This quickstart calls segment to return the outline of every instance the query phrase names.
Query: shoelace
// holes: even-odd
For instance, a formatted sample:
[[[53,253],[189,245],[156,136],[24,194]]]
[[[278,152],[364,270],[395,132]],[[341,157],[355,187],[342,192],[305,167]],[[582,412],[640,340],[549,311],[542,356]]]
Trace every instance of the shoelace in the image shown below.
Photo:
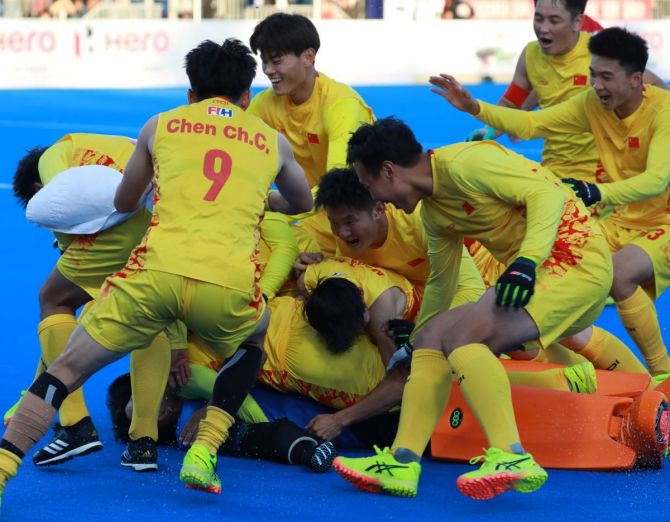
[[[469,460],[469,464],[473,465],[483,461],[486,462],[494,458],[499,454],[503,453],[500,449],[494,448],[490,448],[487,450],[484,448],[482,448],[485,454],[474,457]]]

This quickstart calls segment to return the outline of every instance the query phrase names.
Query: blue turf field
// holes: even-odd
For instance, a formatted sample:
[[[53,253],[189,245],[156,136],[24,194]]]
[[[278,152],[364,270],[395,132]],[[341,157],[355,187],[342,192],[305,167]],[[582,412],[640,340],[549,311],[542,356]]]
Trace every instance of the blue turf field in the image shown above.
[[[227,458],[220,459],[219,467],[224,493],[218,497],[184,490],[177,476],[182,454],[176,450],[161,450],[158,474],[136,474],[118,466],[122,446],[113,441],[103,393],[113,378],[127,369],[127,361],[121,361],[92,378],[85,388],[88,403],[105,445],[104,451],[54,468],[38,471],[27,458],[18,478],[11,482],[3,498],[3,520],[203,520],[215,518],[226,520],[288,519],[293,520],[410,520],[448,518],[475,520],[576,520],[657,519],[670,513],[666,498],[670,470],[611,473],[553,471],[545,488],[532,495],[508,494],[486,503],[470,501],[455,490],[455,479],[467,466],[429,462],[425,464],[418,498],[411,500],[364,494],[354,489],[332,472],[323,476],[282,465]],[[186,101],[185,89],[123,91],[2,91],[0,120],[3,166],[0,176],[0,213],[7,226],[0,256],[1,290],[0,316],[5,326],[0,331],[1,358],[0,363],[0,411],[4,411],[31,381],[38,355],[36,325],[38,321],[37,290],[57,258],[49,233],[28,225],[8,189],[16,163],[27,147],[50,144],[67,132],[97,132],[135,136],[144,121],[154,114]],[[424,87],[370,88],[358,89],[379,117],[393,114],[407,121],[427,148],[461,140],[478,122],[454,110]],[[598,323],[631,344],[612,309],[606,309]],[[670,313],[670,296],[664,295],[657,304],[666,343],[670,343],[667,327]],[[475,87],[476,95],[491,101],[497,100],[502,89],[496,86]],[[538,160],[541,142],[525,142],[513,148]]]

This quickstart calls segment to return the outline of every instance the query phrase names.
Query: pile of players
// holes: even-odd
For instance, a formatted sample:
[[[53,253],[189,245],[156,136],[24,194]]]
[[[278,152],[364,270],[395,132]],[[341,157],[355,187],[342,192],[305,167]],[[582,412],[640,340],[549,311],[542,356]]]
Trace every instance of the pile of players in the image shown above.
[[[646,70],[647,45],[641,37],[615,26],[592,35],[582,31],[586,1],[537,0],[534,21],[537,38],[521,53],[513,81],[496,107],[475,99],[447,73],[430,78],[437,94],[488,124],[465,141],[425,152],[407,125],[394,118],[378,119],[354,90],[333,80],[314,68],[320,39],[312,23],[302,16],[275,14],[259,23],[250,40],[251,50],[237,40],[202,43],[186,55],[190,103],[148,119],[137,139],[71,133],[50,147],[33,149],[20,163],[13,188],[23,203],[68,168],[100,164],[124,172],[113,199],[118,212],[136,211],[128,221],[93,235],[56,234],[62,255],[41,290],[39,336],[43,354],[35,378],[15,409],[0,444],[0,495],[32,446],[44,436],[58,411],[60,423],[54,440],[32,457],[37,465],[55,464],[102,448],[79,387],[94,372],[131,352],[131,375],[110,394],[116,433],[128,443],[121,463],[137,470],[155,469],[160,417],[167,416],[165,394],[210,400],[187,424],[180,438],[189,445],[179,477],[189,488],[221,492],[216,470],[218,449],[327,469],[335,456],[331,441],[350,425],[364,442],[388,447],[365,459],[336,458],[336,471],[363,490],[416,496],[423,454],[455,380],[490,442],[480,468],[458,477],[458,489],[470,498],[487,499],[508,490],[531,492],[542,486],[548,475],[524,449],[516,427],[509,382],[580,393],[596,391],[595,369],[651,374],[650,387],[664,384],[670,365],[653,302],[670,284],[670,202],[664,147],[670,136],[670,95],[660,80]],[[248,392],[257,380],[280,390],[296,391],[338,411],[312,416],[306,432],[287,422],[274,426]],[[611,296],[647,367],[617,337],[593,325]],[[521,349],[534,360],[567,363],[566,369],[507,374],[498,356]],[[533,162],[490,140],[503,132],[522,138],[545,137],[542,163]],[[256,66],[255,52],[272,87],[249,99]],[[142,206],[147,190],[154,188],[153,212]],[[77,309],[92,303],[75,319]]]

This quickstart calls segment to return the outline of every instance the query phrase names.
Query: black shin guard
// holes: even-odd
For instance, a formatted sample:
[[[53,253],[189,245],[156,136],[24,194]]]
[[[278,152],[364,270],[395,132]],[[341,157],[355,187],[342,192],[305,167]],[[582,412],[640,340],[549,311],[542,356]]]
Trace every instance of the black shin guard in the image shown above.
[[[249,424],[244,435],[241,439],[239,449],[241,456],[288,464],[300,464],[307,465],[318,443],[309,433],[285,417],[272,422]]]
[[[68,396],[69,392],[64,383],[46,371],[44,372],[33,382],[28,391],[40,398],[55,409],[58,410],[65,399]]]
[[[227,412],[231,415],[235,415],[239,409],[247,394],[255,382],[261,367],[262,357],[262,350],[255,346],[242,344],[234,355],[225,361],[217,376],[213,389],[211,404]]]

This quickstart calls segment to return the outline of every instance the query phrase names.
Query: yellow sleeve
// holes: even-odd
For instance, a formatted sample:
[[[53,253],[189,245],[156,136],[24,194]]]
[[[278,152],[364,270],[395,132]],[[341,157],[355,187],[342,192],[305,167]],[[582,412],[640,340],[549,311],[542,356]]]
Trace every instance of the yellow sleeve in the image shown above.
[[[287,280],[298,255],[298,246],[294,235],[285,217],[277,213],[267,212],[260,226],[260,235],[270,249],[270,255],[264,271],[259,282],[262,291],[268,299],[273,298]]]
[[[345,98],[328,107],[323,114],[323,125],[329,141],[327,164],[327,172],[333,168],[346,166],[346,155],[348,142],[351,136],[362,124],[371,122],[371,116],[370,111],[355,98]]]
[[[71,167],[72,149],[72,141],[69,139],[62,139],[47,149],[42,155],[39,160],[38,167],[40,178],[43,184],[47,184],[58,174]]]
[[[462,258],[458,278],[458,282],[454,297],[450,307],[452,309],[467,303],[478,301],[485,292],[486,288],[482,277],[465,245],[462,249]]]
[[[480,112],[475,117],[496,129],[497,129],[519,137],[523,139],[529,139],[552,136],[558,134],[570,134],[592,131],[584,108],[588,91],[586,91],[554,106],[535,111],[526,111],[494,105],[479,100]]]
[[[611,205],[624,205],[659,195],[664,191],[670,182],[670,151],[668,147],[670,140],[670,111],[665,111],[657,116],[655,128],[650,132],[651,138],[647,157],[646,170],[639,174],[625,180],[597,185],[601,193],[602,202]]]
[[[517,256],[527,258],[539,265],[547,259],[557,236],[558,229],[564,210],[564,205],[568,196],[565,190],[547,181],[541,176],[528,170],[524,161],[519,168],[510,168],[508,163],[500,161],[499,154],[483,152],[478,156],[476,167],[470,168],[459,176],[460,184],[474,189],[475,193],[485,194],[514,205],[523,205],[526,209],[526,232]],[[503,168],[502,163],[508,166]]]
[[[425,225],[427,243],[431,269],[430,274],[427,280],[421,307],[417,319],[415,333],[438,314],[449,309],[456,291],[462,256],[462,238],[455,236],[447,236],[431,233],[429,225]]]

